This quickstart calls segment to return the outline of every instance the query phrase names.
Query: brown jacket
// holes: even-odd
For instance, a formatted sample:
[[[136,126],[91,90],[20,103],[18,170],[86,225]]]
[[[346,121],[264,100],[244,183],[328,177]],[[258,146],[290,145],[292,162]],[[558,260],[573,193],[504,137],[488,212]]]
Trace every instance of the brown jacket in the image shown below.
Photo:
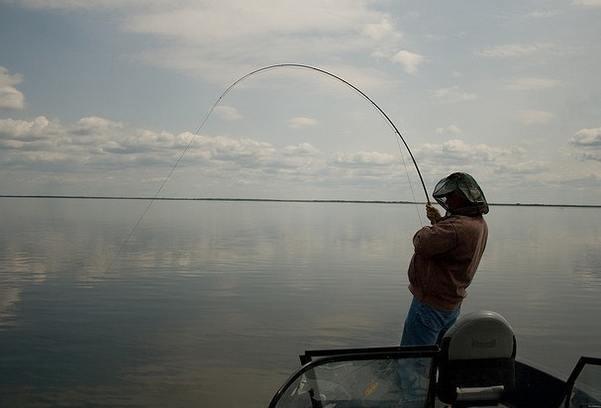
[[[452,215],[444,218],[433,226],[425,226],[414,235],[413,240],[415,251],[410,264],[408,272],[410,284],[409,289],[417,299],[436,308],[452,310],[458,307],[466,295],[466,290],[473,278],[485,248],[488,234],[487,224],[481,215],[473,217],[460,215]]]

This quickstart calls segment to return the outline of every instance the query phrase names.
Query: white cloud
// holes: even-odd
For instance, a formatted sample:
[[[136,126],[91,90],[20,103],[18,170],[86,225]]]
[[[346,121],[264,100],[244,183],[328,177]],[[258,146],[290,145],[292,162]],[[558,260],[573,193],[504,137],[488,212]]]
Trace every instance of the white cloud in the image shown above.
[[[452,139],[440,144],[425,144],[417,148],[419,154],[435,160],[441,160],[449,162],[465,161],[480,162],[490,162],[499,157],[511,155],[513,151],[509,149],[495,147],[483,144],[470,145],[460,139]]]
[[[505,58],[526,57],[537,53],[543,50],[547,50],[553,48],[553,44],[543,43],[535,43],[531,44],[508,44],[491,47],[483,49],[477,52],[477,54],[485,57],[500,58]]]
[[[129,166],[140,159],[149,159],[143,155],[165,149],[180,149],[185,144],[181,137],[168,134],[128,128],[121,123],[98,117],[87,117],[68,125],[40,116],[31,121],[7,119],[0,120],[0,161],[22,165],[45,163],[49,166],[56,165],[91,163],[101,165],[118,165]],[[156,161],[166,161],[157,154]]]
[[[124,127],[123,123],[119,122],[112,121],[101,117],[93,116],[82,118],[77,122],[72,131],[75,135],[76,134],[84,135],[110,131],[112,130],[121,129]]]
[[[400,35],[393,27],[387,14],[376,10],[367,2],[359,0],[344,0],[332,3],[315,0],[300,2],[289,0],[275,3],[267,0],[250,2],[242,0],[211,2],[210,8],[203,2],[182,2],[175,8],[167,4],[152,13],[141,9],[127,18],[123,28],[129,31],[157,36],[167,40],[166,47],[158,52],[168,58],[157,59],[157,50],[148,50],[145,60],[151,63],[167,64],[171,67],[193,73],[199,73],[212,79],[231,78],[255,67],[284,60],[301,60],[309,53],[314,61],[328,61],[333,56],[361,54],[369,54],[377,49],[387,48],[397,43]]]
[[[161,0],[96,0],[92,1],[86,0],[7,0],[7,2],[24,6],[29,8],[40,9],[62,9],[66,10],[89,9],[121,9],[147,5],[149,7],[163,3]]]
[[[520,175],[539,175],[543,174],[547,172],[549,168],[549,164],[547,162],[534,160],[518,160],[520,161],[510,162],[512,161],[507,162],[499,161],[495,166],[495,171],[497,174]]]
[[[22,76],[18,74],[11,75],[7,69],[1,66],[0,67],[0,109],[4,109],[19,110],[24,108],[24,96],[20,91],[15,88],[15,86],[22,82]]]
[[[193,149],[204,157],[211,161],[221,161],[232,162],[243,167],[255,167],[260,166],[262,161],[268,160],[272,158],[277,151],[271,144],[262,142],[247,138],[236,139],[222,136],[217,136],[213,137],[204,135],[198,135],[195,140]]]
[[[340,153],[336,155],[335,164],[339,166],[349,167],[380,166],[388,166],[397,165],[399,162],[399,158],[391,154],[378,152],[356,152],[354,153]]]
[[[460,135],[464,132],[457,126],[452,124],[444,128],[440,127],[436,129],[436,133],[439,135],[450,135],[455,136]]]
[[[570,138],[570,143],[577,146],[583,146],[587,147],[592,146],[601,148],[601,127],[597,128],[587,128],[579,130],[571,140]]]
[[[580,151],[580,158],[586,160],[592,160],[601,162],[601,127],[597,128],[587,128],[579,130],[569,141],[569,143]]]
[[[222,136],[197,135],[187,132],[177,134],[132,128],[122,123],[98,117],[88,117],[71,124],[63,124],[42,116],[30,121],[0,119],[0,162],[4,166],[14,166],[42,171],[51,170],[68,172],[95,171],[100,168],[113,170],[129,168],[149,169],[154,168],[163,169],[172,165],[192,139],[194,139],[181,164],[186,165],[202,164],[206,170],[217,169],[254,169],[275,171],[304,165],[306,160],[317,158],[322,154],[319,150],[307,143],[277,148],[270,144],[248,138],[234,138]]]
[[[581,159],[586,160],[591,160],[601,162],[601,151],[592,151],[588,152],[583,152],[580,157]]]
[[[203,134],[194,136],[191,132],[175,133],[132,128],[126,124],[99,117],[92,116],[70,123],[62,123],[42,117],[27,121],[0,119],[0,166],[15,175],[27,170],[33,179],[47,179],[70,180],[71,185],[84,185],[84,192],[103,194],[113,189],[116,182],[125,186],[117,194],[133,194],[125,183],[138,184],[163,178],[193,137],[193,143],[180,163],[175,179],[183,186],[178,193],[165,190],[165,195],[212,195],[211,191],[226,191],[226,195],[251,194],[261,191],[260,186],[268,185],[276,191],[287,192],[276,187],[299,185],[316,187],[337,186],[343,190],[349,188],[389,191],[384,186],[399,185],[406,182],[405,169],[397,152],[373,151],[338,152],[321,150],[307,142],[283,146],[279,146],[253,139]],[[529,180],[538,180],[550,170],[547,163],[533,159],[521,148],[468,143],[460,139],[454,138],[443,143],[419,145],[411,148],[427,178],[441,177],[452,171],[460,170],[508,184],[525,177]],[[576,133],[573,145],[592,145],[600,141],[601,129],[583,129]],[[451,135],[462,131],[455,124],[438,129],[440,134]],[[116,171],[120,174],[118,182],[107,178]],[[198,183],[198,190],[190,194],[190,183]],[[234,190],[242,185],[251,186],[248,190]],[[586,149],[591,159],[597,150]],[[219,186],[214,190],[205,190],[209,184]],[[181,181],[187,173],[192,181]],[[93,177],[98,181],[91,184],[86,179]],[[126,180],[121,173],[130,175]]]
[[[512,80],[507,83],[506,88],[510,90],[522,91],[535,90],[539,90],[548,89],[556,87],[560,85],[560,81],[552,79],[546,78],[529,77],[527,78],[517,78]]]
[[[382,18],[382,20],[376,23],[369,23],[364,25],[362,32],[363,34],[373,40],[377,41],[381,41],[387,38],[391,37],[395,39],[400,39],[403,35],[397,31],[388,18]]]
[[[132,128],[126,124],[99,117],[92,116],[70,123],[63,123],[42,117],[27,121],[0,119],[0,166],[15,175],[28,174],[33,183],[45,180],[68,185],[87,194],[109,194],[118,190],[117,194],[136,194],[133,190],[149,194],[147,187],[163,179],[193,137],[193,142],[178,166],[176,185],[187,185],[176,193],[168,187],[163,194],[189,195],[190,182],[204,186],[219,185],[215,191],[225,191],[242,186],[268,186],[279,192],[275,186],[305,185],[314,188],[344,184],[345,188],[377,189],[388,183],[404,183],[404,171],[399,155],[374,151],[345,152],[323,151],[306,142],[281,147],[254,139],[200,134],[196,136],[189,132],[175,133]],[[22,191],[27,191],[28,181],[17,187]],[[34,186],[27,193],[39,193]],[[208,190],[202,189],[199,195],[206,195]],[[182,181],[187,174],[191,181]],[[256,189],[247,191],[252,195]],[[116,171],[120,175],[113,179]],[[239,191],[231,190],[235,196]]]
[[[290,119],[289,118],[288,125],[289,127],[295,129],[317,126],[318,122],[316,119],[308,117],[301,116],[297,116]]]
[[[497,181],[521,175],[537,176],[548,170],[548,163],[530,159],[523,148],[515,147],[504,147],[485,144],[470,144],[460,139],[452,139],[443,143],[437,144],[428,143],[417,147],[413,150],[420,163],[428,168],[430,173],[440,177],[454,171],[464,171],[473,172],[481,177],[495,178]]]
[[[39,116],[32,121],[28,121],[8,119],[0,120],[0,139],[11,140],[29,141],[41,139],[48,137],[49,133],[48,130],[50,123],[47,118],[43,116]]]
[[[405,72],[412,74],[416,73],[418,68],[424,61],[424,56],[405,50],[401,50],[391,57],[391,61],[398,63],[404,67]]]
[[[234,121],[242,119],[243,115],[239,113],[239,111],[234,107],[224,105],[220,105],[214,109],[214,113],[220,118],[227,121]]]
[[[309,143],[303,143],[296,145],[292,145],[284,147],[282,151],[285,155],[292,156],[317,156],[321,153],[319,150]]]
[[[536,10],[527,14],[527,17],[542,19],[543,18],[548,18],[556,16],[562,13],[561,11],[556,9],[551,9],[553,10]]]
[[[467,92],[463,90],[458,86],[451,86],[453,87],[443,88],[433,91],[432,96],[440,102],[445,103],[455,103],[468,101],[472,100],[477,99],[477,95],[472,93]]]
[[[573,3],[575,5],[585,7],[601,7],[601,0],[574,0]]]
[[[552,113],[544,111],[534,110],[529,110],[525,111],[521,111],[519,116],[522,123],[526,125],[530,125],[545,124],[551,121],[554,116]]]
[[[406,177],[405,178],[406,171],[402,164],[400,156],[390,154],[385,152],[367,151],[361,151],[349,153],[336,153],[331,155],[324,169],[331,181],[336,184],[342,183],[347,186],[352,185],[361,185],[367,188],[380,188],[388,183],[398,184],[399,183],[405,183]]]
[[[220,2],[205,0],[183,0],[176,2],[153,0],[146,2],[139,0],[122,1],[114,0],[87,1],[81,0],[25,0],[25,5],[40,8],[62,8],[68,10],[88,9],[111,10],[120,18],[122,30],[156,37],[162,46],[143,49],[131,57],[146,63],[183,71],[210,81],[222,83],[260,66],[283,61],[303,61],[309,54],[314,63],[321,65],[348,65],[340,62],[359,56],[384,55],[389,60],[399,48],[402,35],[393,23],[390,14],[382,11],[371,1],[359,0],[339,0],[335,2],[325,2],[318,0],[308,0],[301,2],[290,0],[275,2],[268,0],[231,0]],[[415,72],[422,56],[400,54],[399,58],[407,71]]]
[[[18,110],[23,109],[24,105],[24,95],[14,87],[0,87],[0,109],[7,109]]]

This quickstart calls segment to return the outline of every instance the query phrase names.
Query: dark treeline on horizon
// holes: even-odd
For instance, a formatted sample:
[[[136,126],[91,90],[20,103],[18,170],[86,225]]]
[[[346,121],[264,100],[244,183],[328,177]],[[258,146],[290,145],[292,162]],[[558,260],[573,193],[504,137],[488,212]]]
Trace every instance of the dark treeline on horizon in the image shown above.
[[[253,202],[276,202],[311,203],[355,203],[378,204],[420,204],[425,205],[426,203],[422,201],[403,201],[381,200],[356,200],[334,199],[286,199],[264,198],[239,198],[217,197],[160,197],[138,196],[94,196],[72,195],[26,195],[0,194],[0,198],[20,198],[43,199],[88,199],[111,200],[144,200],[167,201],[230,201]],[[601,204],[564,204],[530,203],[489,203],[490,206],[512,206],[535,207],[564,207],[587,208],[601,208]]]

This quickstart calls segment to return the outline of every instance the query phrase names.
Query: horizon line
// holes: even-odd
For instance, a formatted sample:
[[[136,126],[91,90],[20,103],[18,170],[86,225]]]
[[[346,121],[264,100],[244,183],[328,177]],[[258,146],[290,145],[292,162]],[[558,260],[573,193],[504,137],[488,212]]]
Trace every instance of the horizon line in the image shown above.
[[[374,204],[427,204],[423,201],[385,200],[361,200],[339,199],[287,199],[265,198],[243,198],[221,197],[159,197],[137,196],[98,196],[76,195],[38,195],[0,194],[0,198],[24,198],[47,199],[88,199],[111,200],[137,200],[170,201],[232,201],[255,202],[285,202],[308,203],[351,203]],[[511,206],[534,207],[565,207],[588,208],[601,208],[601,204],[560,204],[538,203],[488,203],[489,206]]]

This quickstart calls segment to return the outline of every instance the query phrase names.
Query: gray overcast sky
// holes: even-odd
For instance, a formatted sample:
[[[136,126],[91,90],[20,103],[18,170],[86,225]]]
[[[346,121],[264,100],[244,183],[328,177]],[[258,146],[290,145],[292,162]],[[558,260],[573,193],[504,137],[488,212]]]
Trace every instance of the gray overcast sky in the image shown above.
[[[413,150],[430,191],[439,178],[457,169],[469,172],[480,182],[490,201],[600,204],[601,196],[601,0],[539,1],[303,1],[20,0],[0,0],[0,193],[5,194],[128,194],[153,195],[191,138],[193,144],[161,194],[192,197],[248,197],[422,200],[423,196],[416,174],[389,127],[366,101],[341,84],[311,72],[294,69],[271,71],[247,80],[229,93],[198,135],[194,134],[208,109],[226,86],[248,71],[273,63],[296,62],[323,67],[359,86],[389,113]]]

